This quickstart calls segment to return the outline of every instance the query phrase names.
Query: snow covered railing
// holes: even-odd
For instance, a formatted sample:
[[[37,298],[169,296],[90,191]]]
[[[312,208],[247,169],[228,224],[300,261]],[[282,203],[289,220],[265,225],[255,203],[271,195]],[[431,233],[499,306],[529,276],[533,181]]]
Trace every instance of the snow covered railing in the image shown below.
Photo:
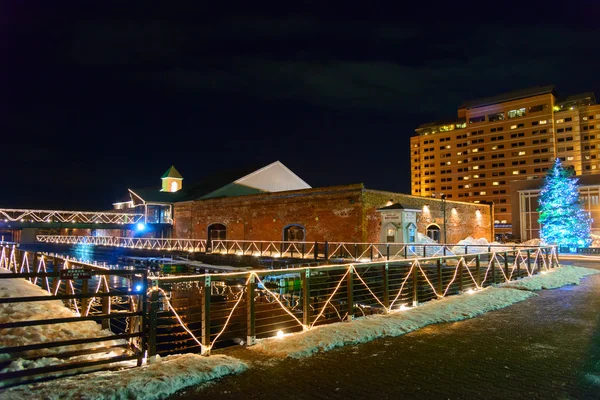
[[[2,285],[0,300],[0,331],[4,333],[0,338],[0,386],[6,386],[43,377],[84,371],[119,362],[134,360],[141,364],[146,346],[145,318],[147,271],[113,270],[67,258],[23,251],[13,246],[0,246],[0,281]]]
[[[253,344],[256,339],[309,330],[320,325],[349,320],[372,314],[385,314],[400,311],[415,304],[462,293],[470,293],[491,285],[531,276],[559,266],[555,246],[529,247],[461,255],[426,257],[410,259],[325,265],[310,267],[187,276],[151,277],[150,291],[149,320],[158,322],[149,328],[148,337],[155,337],[156,341],[149,340],[148,356],[190,351],[209,354],[211,349],[238,343]]]

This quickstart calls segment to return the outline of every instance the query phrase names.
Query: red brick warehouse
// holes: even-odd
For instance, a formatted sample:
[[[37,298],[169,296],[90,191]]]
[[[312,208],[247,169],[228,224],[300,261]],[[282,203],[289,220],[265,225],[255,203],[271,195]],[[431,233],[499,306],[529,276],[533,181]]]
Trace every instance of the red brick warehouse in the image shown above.
[[[438,242],[455,243],[469,236],[491,240],[493,236],[492,210],[489,205],[453,201],[437,198],[429,198],[369,189],[360,184],[312,188],[305,182],[281,163],[277,161],[262,168],[224,173],[194,185],[183,185],[183,178],[173,166],[162,177],[162,188],[130,189],[128,197],[114,206],[119,209],[132,208],[147,215],[148,222],[173,222],[171,236],[177,238],[242,240],[331,242],[404,243],[418,241],[418,234],[426,235]]]

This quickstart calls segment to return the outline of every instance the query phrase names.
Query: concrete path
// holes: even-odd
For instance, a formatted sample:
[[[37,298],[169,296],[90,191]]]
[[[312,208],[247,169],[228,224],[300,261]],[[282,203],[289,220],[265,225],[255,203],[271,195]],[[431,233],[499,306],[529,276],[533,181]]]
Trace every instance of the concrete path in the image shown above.
[[[513,306],[461,322],[434,325],[400,337],[380,339],[366,344],[346,347],[300,360],[277,360],[261,358],[240,346],[219,352],[246,360],[252,365],[247,372],[211,383],[207,386],[188,389],[171,397],[171,399],[338,399],[484,399],[600,399],[600,274],[585,278],[581,285],[538,292],[539,296]],[[597,265],[561,260],[563,264],[571,263],[589,267]]]

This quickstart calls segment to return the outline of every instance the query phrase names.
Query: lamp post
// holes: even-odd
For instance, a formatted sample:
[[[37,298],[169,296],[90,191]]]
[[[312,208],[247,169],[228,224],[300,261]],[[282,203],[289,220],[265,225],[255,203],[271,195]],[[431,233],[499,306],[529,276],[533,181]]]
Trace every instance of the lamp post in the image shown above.
[[[446,231],[446,196],[443,192],[441,195],[443,211],[443,232],[444,244],[448,243],[447,242]]]

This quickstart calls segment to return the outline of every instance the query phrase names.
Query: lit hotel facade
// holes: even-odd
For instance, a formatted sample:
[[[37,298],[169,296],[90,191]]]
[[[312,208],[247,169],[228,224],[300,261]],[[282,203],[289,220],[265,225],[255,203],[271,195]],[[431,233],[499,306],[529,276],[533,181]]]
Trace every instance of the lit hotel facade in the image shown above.
[[[592,92],[557,100],[554,86],[547,86],[518,91],[465,103],[458,108],[458,115],[456,119],[425,124],[416,128],[416,135],[411,138],[411,194],[428,197],[441,197],[443,193],[446,199],[479,203],[493,203],[495,235],[512,234],[520,238],[520,229],[513,230],[513,213],[519,215],[518,205],[511,201],[511,182],[519,180],[532,180],[543,177],[556,158],[561,158],[565,166],[572,166],[578,176],[600,173],[600,108]]]

